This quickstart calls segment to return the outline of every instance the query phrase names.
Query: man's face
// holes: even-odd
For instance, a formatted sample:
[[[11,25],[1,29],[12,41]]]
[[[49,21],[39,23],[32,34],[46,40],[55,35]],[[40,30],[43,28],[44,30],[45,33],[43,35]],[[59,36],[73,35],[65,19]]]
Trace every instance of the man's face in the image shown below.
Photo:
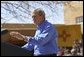
[[[39,25],[43,20],[43,16],[38,14],[39,13],[33,13],[32,16],[33,20],[36,25]]]

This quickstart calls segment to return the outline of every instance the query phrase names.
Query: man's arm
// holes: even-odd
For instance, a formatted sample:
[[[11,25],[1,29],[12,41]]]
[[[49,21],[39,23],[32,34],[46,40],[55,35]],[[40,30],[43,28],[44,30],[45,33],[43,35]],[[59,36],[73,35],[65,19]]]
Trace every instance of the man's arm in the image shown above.
[[[50,27],[48,28],[47,28],[40,34],[35,38],[30,38],[29,41],[35,44],[37,44],[44,45],[50,41],[55,39],[56,35],[55,30],[52,30],[54,29]]]

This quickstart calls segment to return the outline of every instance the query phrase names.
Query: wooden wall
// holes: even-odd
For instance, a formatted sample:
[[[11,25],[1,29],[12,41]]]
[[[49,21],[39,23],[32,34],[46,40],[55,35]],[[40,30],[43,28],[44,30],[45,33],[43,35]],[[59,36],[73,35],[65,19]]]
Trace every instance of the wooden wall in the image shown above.
[[[80,25],[54,25],[54,26],[56,29],[58,33],[58,46],[64,46],[71,47],[73,45],[73,41],[76,39],[81,39],[82,37],[81,33],[81,29]],[[22,25],[24,24],[20,25],[22,24],[15,25],[17,24],[10,24],[12,25],[7,24],[3,26],[2,29],[7,29],[8,31],[9,32],[3,35],[1,35],[1,41],[3,41],[11,43],[15,45],[17,45],[21,46],[25,44],[25,42],[20,40],[18,40],[14,38],[9,35],[10,31],[17,31],[24,35],[33,36],[34,36],[36,30],[36,26],[32,24],[33,25],[30,24],[26,25],[28,24],[24,25],[26,24]]]

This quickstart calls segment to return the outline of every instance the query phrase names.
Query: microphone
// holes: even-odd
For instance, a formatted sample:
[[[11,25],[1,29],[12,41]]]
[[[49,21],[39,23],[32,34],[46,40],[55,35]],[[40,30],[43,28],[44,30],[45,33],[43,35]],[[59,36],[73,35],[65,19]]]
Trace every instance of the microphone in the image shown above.
[[[1,29],[1,35],[8,33],[8,30],[4,29]]]

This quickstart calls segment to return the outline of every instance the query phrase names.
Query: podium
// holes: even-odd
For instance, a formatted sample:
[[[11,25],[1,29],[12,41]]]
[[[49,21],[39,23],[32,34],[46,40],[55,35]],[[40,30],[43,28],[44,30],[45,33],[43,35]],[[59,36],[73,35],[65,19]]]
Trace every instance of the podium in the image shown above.
[[[6,41],[10,40],[5,38],[7,40],[3,40],[2,38],[1,43],[1,56],[32,56],[33,54],[33,52],[31,51],[29,51],[20,47],[21,46],[14,45]],[[4,29],[1,29],[1,36],[3,36],[8,33],[8,30]],[[7,38],[8,38],[8,37],[7,36]]]
[[[1,56],[32,56],[34,54],[32,52],[27,50],[15,45],[9,44],[11,43],[1,42]]]

